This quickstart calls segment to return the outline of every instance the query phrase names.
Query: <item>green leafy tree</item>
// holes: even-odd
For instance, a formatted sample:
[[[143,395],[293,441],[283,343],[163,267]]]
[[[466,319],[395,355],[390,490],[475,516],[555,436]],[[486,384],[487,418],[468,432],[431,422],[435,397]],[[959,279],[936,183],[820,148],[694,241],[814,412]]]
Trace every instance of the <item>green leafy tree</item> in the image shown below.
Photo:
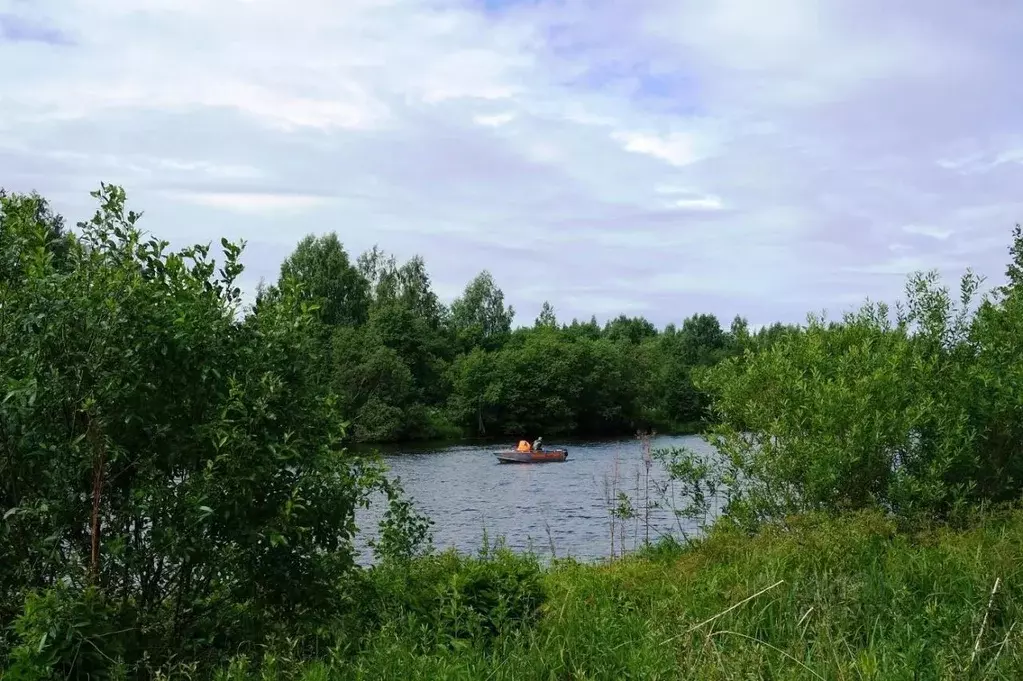
[[[353,328],[341,328],[335,333],[333,346],[334,358],[334,370],[333,383],[339,396],[338,410],[350,420],[349,434],[359,441],[389,441],[399,439],[408,434],[408,419],[406,412],[416,398],[414,377],[408,365],[396,349],[386,346],[372,326]]]
[[[1012,414],[1021,399],[1019,374],[1011,357],[1018,356],[1022,315],[1011,283],[997,300],[974,304],[981,281],[970,272],[963,277],[957,301],[932,272],[911,277],[896,315],[884,304],[868,304],[836,323],[812,316],[805,330],[783,330],[772,343],[753,354],[727,359],[703,374],[698,384],[715,395],[714,411],[721,422],[712,438],[726,458],[719,472],[732,491],[728,511],[735,518],[752,524],[807,510],[837,510],[879,506],[905,517],[947,515],[961,502],[1015,499],[1023,489],[1019,459],[1021,430]],[[1017,233],[1013,248],[1020,247]]]
[[[472,280],[466,287],[463,295],[455,300],[450,307],[450,324],[455,334],[459,347],[464,352],[478,347],[491,350],[499,348],[510,334],[515,311],[511,306],[505,307],[503,291],[497,287],[489,271],[483,271]]]
[[[223,262],[213,262],[205,245],[169,252],[166,243],[143,236],[120,188],[104,185],[95,195],[101,207],[68,243],[67,266],[59,269],[50,250],[51,224],[26,218],[24,199],[4,197],[4,259],[22,274],[18,281],[0,281],[0,582],[0,622],[16,622],[13,649],[0,644],[0,663],[9,652],[12,676],[104,676],[116,661],[134,676],[174,658],[212,661],[245,642],[259,642],[274,632],[312,632],[346,602],[342,578],[354,569],[354,512],[372,490],[387,487],[372,459],[348,457],[340,447],[342,428],[333,398],[315,377],[323,365],[315,308],[297,281],[284,277],[274,298],[239,322],[239,246],[223,241]]]
[[[444,315],[444,310],[432,288],[431,280],[422,257],[415,256],[401,266],[397,266],[393,258],[387,259],[379,252],[373,251],[369,257],[374,264],[370,269],[377,279],[375,304],[380,305],[397,304],[425,323],[432,329],[439,329]]]
[[[502,387],[504,422],[501,430],[510,435],[529,435],[542,432],[551,435],[575,432],[577,412],[583,387],[583,372],[582,353],[579,345],[564,342],[558,330],[552,327],[543,326],[536,329],[524,330],[518,342],[511,344],[499,353],[499,374]]]
[[[623,341],[637,345],[646,339],[656,337],[657,331],[653,324],[641,317],[629,317],[623,314],[607,323],[603,331],[603,336],[613,341]]]
[[[535,321],[535,327],[557,328],[557,320],[554,308],[549,301],[544,301],[541,311]]]
[[[775,323],[761,328],[753,334],[751,345],[756,350],[763,350],[788,337],[800,333],[802,329],[796,325],[788,325],[780,323]]]
[[[1003,296],[1011,296],[1014,291],[1018,292],[1023,290],[1023,227],[1017,223],[1012,233],[1013,241],[1009,251],[1011,258],[1006,270],[1006,284],[999,289],[999,293]]]
[[[728,337],[730,348],[733,353],[741,353],[746,349],[751,347],[752,339],[749,329],[749,325],[748,320],[741,316],[736,315],[730,325]]]
[[[372,298],[378,297],[380,287],[385,277],[397,268],[397,263],[395,257],[386,253],[375,244],[370,250],[363,253],[357,258],[356,267],[369,284]]]
[[[650,425],[641,422],[639,399],[641,395],[640,383],[646,371],[645,355],[625,342],[615,342],[606,338],[578,344],[581,365],[579,369],[581,386],[576,412],[577,429],[588,434],[607,435],[635,432],[640,425]]]
[[[445,321],[446,312],[434,292],[423,260],[418,256],[399,266],[394,258],[375,247],[358,258],[358,269],[370,285],[371,299],[367,323],[360,333],[340,335],[334,339],[335,391],[352,399],[357,411],[351,413],[357,425],[353,434],[359,439],[374,441],[432,438],[451,434],[444,407],[450,395],[448,384],[449,366],[453,351]],[[377,386],[367,392],[366,385]]]
[[[301,283],[303,295],[318,306],[318,313],[324,324],[331,327],[360,325],[367,321],[369,308],[369,282],[352,262],[335,232],[320,237],[309,235],[302,239],[293,252],[281,265],[281,280],[294,279]]]
[[[971,423],[976,431],[979,453],[975,462],[975,470],[959,473],[974,481],[976,496],[998,500],[1012,500],[1023,491],[1023,420],[1018,416],[1023,402],[1023,364],[1019,360],[1023,347],[1023,233],[1017,224],[1009,251],[1011,259],[1006,271],[1006,284],[997,289],[995,299],[985,301],[979,308],[961,353],[973,360],[969,363],[970,380],[973,390],[961,395],[971,415]]]
[[[467,354],[460,355],[453,364],[451,370],[451,395],[448,406],[452,421],[467,433],[474,435],[486,435],[499,432],[503,422],[505,404],[501,367],[504,354],[497,352],[488,352],[477,347]]]
[[[34,193],[29,195],[11,194],[0,188],[0,259],[0,280],[15,285],[25,276],[18,254],[30,244],[25,239],[34,239],[53,260],[54,267],[61,269],[65,267],[70,243],[62,217],[54,213],[45,199]],[[42,231],[37,234],[37,227]]]
[[[602,337],[603,330],[598,323],[595,316],[592,316],[589,322],[581,322],[575,319],[565,328],[567,337],[576,340],[596,340]]]

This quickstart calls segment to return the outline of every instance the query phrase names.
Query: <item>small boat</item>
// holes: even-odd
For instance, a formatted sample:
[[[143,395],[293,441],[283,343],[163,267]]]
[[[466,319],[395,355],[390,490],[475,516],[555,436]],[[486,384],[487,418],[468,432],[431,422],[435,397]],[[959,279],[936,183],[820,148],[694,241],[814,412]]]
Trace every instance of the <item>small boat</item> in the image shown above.
[[[565,449],[556,449],[554,450],[528,451],[522,451],[512,450],[496,452],[499,463],[505,464],[514,463],[532,463],[555,462],[566,461],[569,452]]]

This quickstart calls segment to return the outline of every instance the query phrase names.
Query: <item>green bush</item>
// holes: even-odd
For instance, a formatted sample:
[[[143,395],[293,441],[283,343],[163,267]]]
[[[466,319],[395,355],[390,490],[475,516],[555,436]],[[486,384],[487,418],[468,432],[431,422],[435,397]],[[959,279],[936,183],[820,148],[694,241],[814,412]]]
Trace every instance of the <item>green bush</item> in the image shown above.
[[[371,572],[379,606],[385,615],[381,621],[402,623],[401,631],[426,647],[458,645],[491,641],[536,625],[545,599],[542,570],[535,557],[518,555],[502,549],[476,557],[466,557],[453,552],[424,556],[412,561],[385,563]]]
[[[45,667],[69,676],[102,671],[100,660],[122,655],[131,675],[174,659],[210,660],[278,632],[316,632],[345,605],[341,579],[353,570],[354,511],[373,491],[389,488],[373,458],[348,456],[339,444],[344,434],[334,398],[318,376],[323,357],[315,312],[291,281],[244,319],[239,319],[239,246],[223,241],[224,261],[215,264],[204,245],[171,253],[166,243],[146,238],[136,226],[138,215],[125,209],[123,191],[105,185],[98,193],[101,209],[56,251],[54,230],[33,198],[0,196],[0,348],[0,623],[18,620],[16,640],[0,639],[0,667],[13,654],[19,670]]]
[[[726,515],[750,527],[794,513],[822,510],[837,511],[879,507],[907,519],[949,516],[959,505],[1020,499],[1023,488],[1023,426],[1016,415],[1023,400],[1023,286],[1014,280],[977,304],[980,279],[969,273],[962,280],[958,302],[932,273],[912,276],[907,286],[905,303],[893,311],[883,304],[870,304],[834,323],[812,316],[806,328],[779,338],[768,348],[727,359],[697,375],[697,385],[713,395],[716,426],[710,435],[720,454],[712,459],[676,451],[672,464],[679,480],[695,490],[711,487],[727,494]],[[1017,228],[1012,252],[1017,260],[1023,252],[1023,238]]]
[[[124,675],[124,660],[127,646],[138,641],[137,637],[124,635],[131,632],[132,620],[125,616],[125,609],[109,602],[101,590],[92,586],[79,590],[63,585],[58,585],[43,591],[28,594],[25,600],[24,613],[13,622],[17,643],[10,655],[10,666],[2,677],[11,681],[45,679],[53,677],[103,679]]]

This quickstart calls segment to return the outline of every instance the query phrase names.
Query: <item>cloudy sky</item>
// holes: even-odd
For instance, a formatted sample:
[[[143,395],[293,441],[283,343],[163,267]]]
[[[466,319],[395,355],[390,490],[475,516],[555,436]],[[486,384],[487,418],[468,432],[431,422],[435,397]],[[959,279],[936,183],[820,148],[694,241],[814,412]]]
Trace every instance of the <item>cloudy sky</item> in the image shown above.
[[[149,231],[178,243],[235,238],[247,239],[245,286],[275,277],[281,260],[305,233],[335,231],[353,254],[377,244],[401,258],[423,254],[442,298],[450,300],[479,269],[490,269],[526,324],[549,298],[561,318],[641,314],[661,325],[698,312],[746,316],[753,324],[802,320],[809,309],[837,314],[868,297],[895,300],[909,271],[937,268],[953,281],[967,266],[1000,281],[1012,226],[1023,216],[1023,6],[1018,0],[172,0],[0,0],[0,186],[44,193],[72,221],[92,214],[89,192],[102,181],[122,184]]]

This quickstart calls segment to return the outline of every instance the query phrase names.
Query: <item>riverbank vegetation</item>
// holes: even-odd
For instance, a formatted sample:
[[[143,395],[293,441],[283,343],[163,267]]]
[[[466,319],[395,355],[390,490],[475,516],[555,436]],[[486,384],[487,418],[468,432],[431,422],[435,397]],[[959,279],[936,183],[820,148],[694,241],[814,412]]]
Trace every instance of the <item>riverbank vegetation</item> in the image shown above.
[[[349,437],[360,442],[383,442],[462,437],[532,438],[538,436],[608,436],[653,429],[666,433],[699,432],[709,417],[707,395],[692,384],[693,371],[752,348],[767,346],[790,329],[780,324],[750,334],[746,321],[738,316],[726,330],[714,315],[695,314],[662,330],[643,318],[622,315],[601,325],[595,319],[562,323],[547,302],[534,323],[514,328],[514,308],[505,305],[504,294],[487,271],[480,272],[449,306],[442,305],[433,290],[425,261],[416,257],[403,264],[376,248],[353,259],[334,233],[304,238],[282,266],[281,278],[298,282],[321,324],[318,340],[329,359],[320,369],[339,399],[338,407],[350,421]],[[281,282],[261,289],[259,304],[277,297]]]
[[[366,625],[356,653],[336,652],[311,662],[288,647],[260,650],[237,660],[224,678],[244,679],[262,673],[300,679],[606,679],[799,679],[1017,679],[1023,671],[1023,646],[1020,641],[1023,516],[1017,513],[973,518],[973,529],[927,528],[908,533],[876,511],[839,517],[805,516],[752,537],[734,528],[720,528],[688,550],[668,545],[600,567],[564,562],[542,571],[530,558],[500,553],[462,559],[449,555],[381,568],[373,574],[372,589],[383,625]]]
[[[819,319],[751,341],[739,322],[713,342],[686,344],[712,326],[694,318],[680,329],[653,334],[641,320],[555,326],[549,309],[530,330],[490,327],[464,310],[501,310],[483,278],[446,312],[432,295],[420,260],[399,267],[374,251],[351,265],[329,238],[304,241],[246,315],[240,309],[240,247],[225,241],[217,262],[203,245],[178,251],[142,234],[120,188],[102,186],[96,216],[69,231],[37,196],[0,195],[0,668],[3,679],[102,678],[790,679],[1018,678],[1023,670],[1021,631],[1023,435],[1023,233],[1014,231],[1005,284],[985,296],[969,273],[953,297],[932,274],[912,277],[901,306],[867,305],[837,321]],[[665,540],[601,565],[539,561],[487,547],[479,557],[431,552],[428,526],[375,458],[348,454],[349,430],[472,421],[486,428],[537,427],[532,412],[507,406],[541,398],[552,424],[629,423],[607,395],[527,393],[576,362],[615,372],[617,352],[678,347],[687,382],[676,402],[631,402],[681,423],[683,398],[705,400],[720,456],[709,459],[684,449],[657,453],[686,502],[676,512],[702,520],[720,499],[722,515],[699,537]],[[389,502],[370,569],[355,564],[356,510],[381,493]],[[624,491],[615,501],[634,510],[641,502]],[[382,386],[413,401],[387,401]],[[462,349],[446,357],[452,337]]]

